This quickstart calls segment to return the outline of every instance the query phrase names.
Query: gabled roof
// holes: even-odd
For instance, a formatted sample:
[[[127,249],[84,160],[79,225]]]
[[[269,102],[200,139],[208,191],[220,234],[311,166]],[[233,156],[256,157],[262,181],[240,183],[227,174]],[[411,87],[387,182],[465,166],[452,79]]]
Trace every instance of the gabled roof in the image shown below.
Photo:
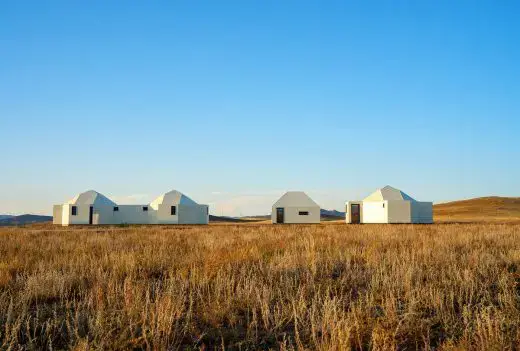
[[[363,201],[372,202],[376,202],[388,200],[396,200],[417,201],[400,190],[387,185],[383,188],[378,189],[373,193],[364,199]]]
[[[93,190],[90,190],[79,194],[66,203],[73,205],[87,205],[108,206],[117,206],[114,202],[105,196]]]
[[[197,203],[182,193],[176,190],[171,191],[166,193],[158,197],[150,203],[150,207],[157,210],[159,204],[178,205],[182,205],[193,206],[198,205]]]
[[[273,207],[321,207],[317,203],[312,200],[308,195],[303,192],[299,191],[289,191],[284,194],[279,200],[274,203]]]

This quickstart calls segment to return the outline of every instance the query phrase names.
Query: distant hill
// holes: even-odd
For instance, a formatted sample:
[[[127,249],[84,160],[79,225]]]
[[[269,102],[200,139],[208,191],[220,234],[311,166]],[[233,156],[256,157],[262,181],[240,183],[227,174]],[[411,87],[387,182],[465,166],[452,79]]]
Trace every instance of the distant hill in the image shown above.
[[[482,197],[477,198],[438,204],[434,205],[434,221],[440,222],[459,221],[463,222],[472,221],[520,221],[520,197]]]
[[[222,216],[209,215],[209,221],[212,222],[229,222],[234,223],[249,222],[245,219],[237,218]]]
[[[345,219],[345,212],[341,212],[336,210],[329,210],[321,209],[320,213],[322,221],[323,220],[334,220]]]
[[[0,220],[1,220],[13,217],[12,215],[0,215]]]
[[[47,222],[51,222],[53,218],[52,216],[47,216],[27,214],[23,214],[25,215],[15,216],[10,216],[6,218],[0,218],[0,226],[17,225],[21,225],[35,223]]]

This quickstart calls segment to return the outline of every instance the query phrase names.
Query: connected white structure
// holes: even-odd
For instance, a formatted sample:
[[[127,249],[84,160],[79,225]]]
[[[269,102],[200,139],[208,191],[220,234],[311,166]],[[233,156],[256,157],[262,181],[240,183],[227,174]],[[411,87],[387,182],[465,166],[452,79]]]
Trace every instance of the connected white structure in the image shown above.
[[[433,223],[433,202],[419,202],[403,192],[390,186],[385,187],[377,190],[362,201],[350,201],[346,203],[346,223]]]
[[[272,212],[271,216],[272,222],[277,224],[286,223],[288,224],[293,223],[320,223],[320,206],[316,203],[307,195],[303,192],[292,192],[292,191],[284,194],[272,207]]]
[[[55,205],[53,209],[53,223],[65,226],[77,224],[87,225],[108,224],[209,224],[209,209],[207,205],[200,205],[178,191],[174,190],[160,196],[148,205],[119,205],[96,191],[91,190],[80,194],[62,205]]]

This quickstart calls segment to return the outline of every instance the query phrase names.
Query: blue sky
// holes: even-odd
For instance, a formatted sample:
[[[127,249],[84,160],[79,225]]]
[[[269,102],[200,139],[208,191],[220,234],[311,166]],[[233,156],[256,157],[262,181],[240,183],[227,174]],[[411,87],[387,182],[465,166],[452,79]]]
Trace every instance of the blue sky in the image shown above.
[[[377,187],[392,184],[420,200],[440,201],[490,195],[519,196],[520,174],[520,23],[517,17],[520,7],[517,1],[206,1],[87,1],[13,1],[0,3],[0,213],[51,213],[52,203],[60,203],[87,189],[95,189],[124,203],[146,202],[174,187],[202,203],[210,203],[212,213],[229,215],[269,213],[271,203],[286,190],[306,190],[322,207],[342,209],[345,200],[362,198]]]

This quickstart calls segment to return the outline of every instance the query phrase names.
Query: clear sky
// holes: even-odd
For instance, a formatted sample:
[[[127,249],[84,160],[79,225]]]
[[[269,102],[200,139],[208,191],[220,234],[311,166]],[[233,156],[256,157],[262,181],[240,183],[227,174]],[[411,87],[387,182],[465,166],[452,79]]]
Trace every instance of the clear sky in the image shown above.
[[[272,202],[286,190],[305,190],[324,208],[342,209],[345,200],[362,198],[376,188],[390,183],[420,200],[440,201],[490,195],[520,196],[520,1],[71,1],[3,1],[0,8],[0,213],[52,213],[52,204],[64,202],[80,191],[94,189],[120,202],[143,203],[170,189],[178,189],[200,203],[210,203],[212,213],[230,215],[269,213]]]

